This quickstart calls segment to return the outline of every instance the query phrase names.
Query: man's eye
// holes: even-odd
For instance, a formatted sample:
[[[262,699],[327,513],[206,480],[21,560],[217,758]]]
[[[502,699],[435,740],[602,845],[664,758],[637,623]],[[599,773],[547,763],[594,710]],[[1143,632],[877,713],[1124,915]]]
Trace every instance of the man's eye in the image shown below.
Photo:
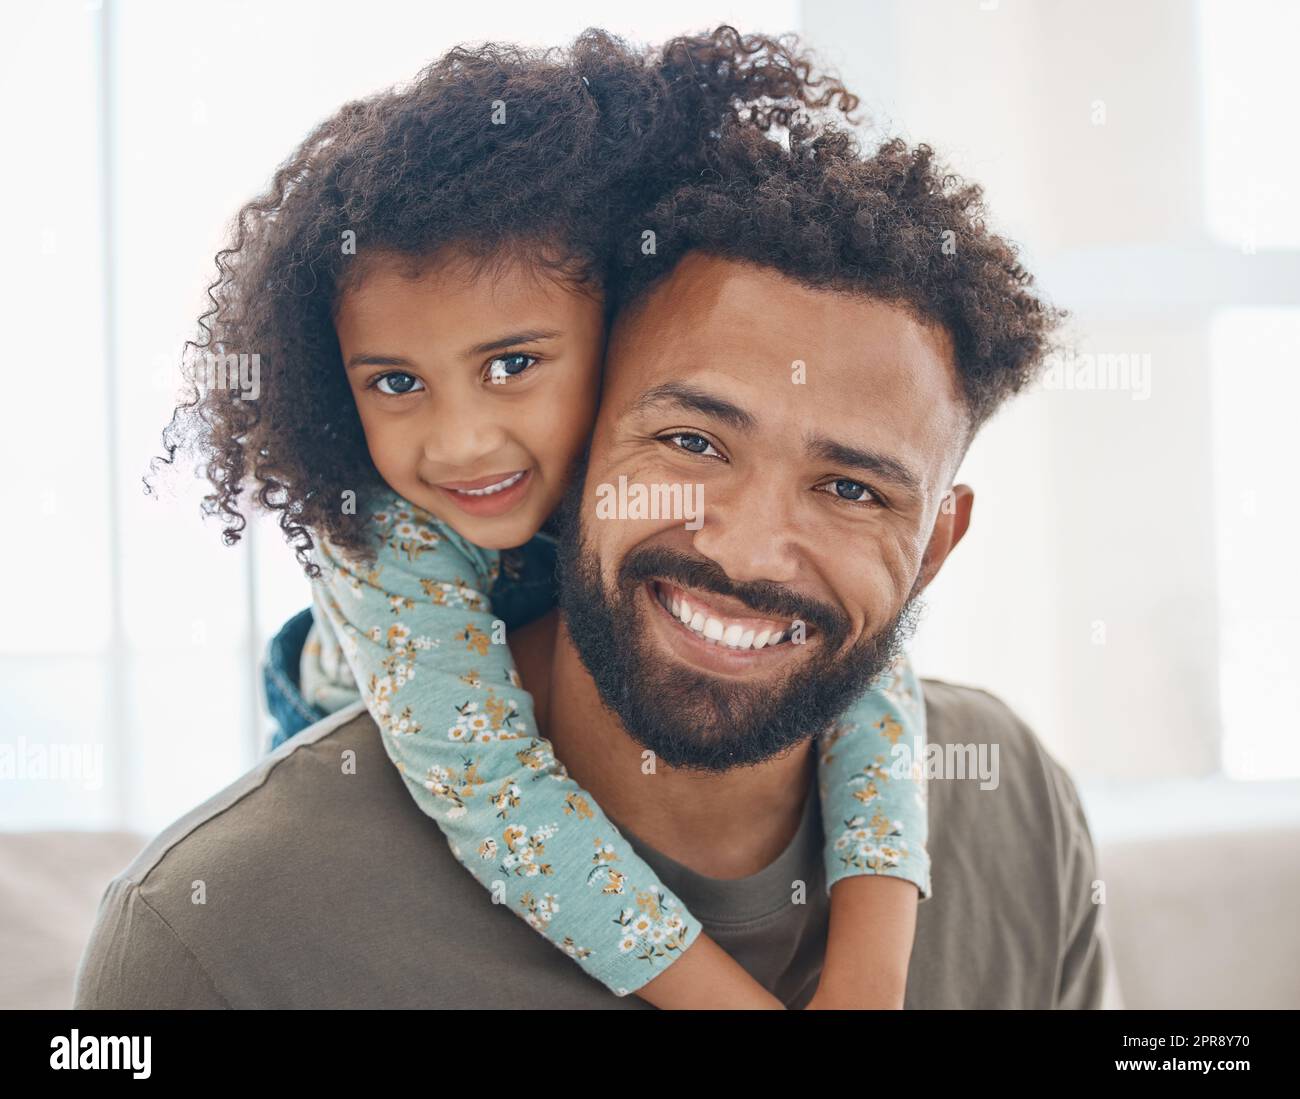
[[[720,456],[709,440],[698,434],[686,432],[679,432],[660,437],[662,440],[669,441],[675,447],[692,454],[711,456]]]
[[[841,478],[827,483],[824,488],[837,498],[848,502],[865,503],[878,503],[879,499],[869,487],[853,480]]]
[[[386,395],[402,395],[423,389],[423,383],[413,375],[401,372],[390,372],[379,376],[372,382],[373,386]]]
[[[508,382],[511,378],[516,377],[532,367],[538,361],[537,357],[522,353],[514,353],[492,359],[487,365],[487,380],[495,384],[503,384]]]

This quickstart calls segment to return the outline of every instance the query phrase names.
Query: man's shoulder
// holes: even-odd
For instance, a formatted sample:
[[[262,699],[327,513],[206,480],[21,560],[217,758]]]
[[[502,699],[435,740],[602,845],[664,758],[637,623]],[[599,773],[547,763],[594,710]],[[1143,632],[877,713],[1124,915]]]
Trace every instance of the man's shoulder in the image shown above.
[[[1021,750],[1039,748],[1037,737],[1007,703],[986,689],[923,676],[921,680],[926,704],[928,731],[931,739],[944,742],[967,735],[971,731],[999,733]]]
[[[1055,758],[1032,728],[1003,700],[985,689],[932,678],[922,678],[926,706],[928,742],[941,747],[947,760],[978,760],[980,747],[985,746],[989,766],[1014,768],[1014,776],[1023,790],[1038,784],[1044,793],[1076,804],[1079,800],[1074,784],[1064,766]]]
[[[1020,845],[1033,845],[1041,857],[1069,858],[1068,848],[1091,842],[1081,800],[1071,776],[1027,723],[1003,700],[984,689],[928,678],[922,680],[927,712],[928,770],[932,800],[932,832],[939,822],[934,818],[947,816],[949,826],[979,822],[981,827],[994,827],[1007,832],[1017,827],[1026,829]]]
[[[459,863],[437,823],[419,809],[369,713],[358,703],[300,732],[235,782],[167,828],[108,886],[78,972],[75,1005],[84,1008],[320,1008],[577,1007],[608,1006],[609,995],[503,904],[489,904],[479,883]]]
[[[924,678],[927,719],[927,781],[934,896],[919,909],[913,1006],[1098,1006],[1104,966],[1096,931],[1097,909],[1090,896],[1097,871],[1089,827],[1074,782],[1025,721],[1002,700],[985,690]],[[984,960],[959,971],[948,964],[963,949]]]
[[[162,1007],[279,1006],[262,997],[275,994],[271,986],[253,987],[259,972],[270,976],[288,955],[303,958],[313,949],[331,951],[343,932],[333,925],[357,914],[342,911],[352,883],[377,915],[402,891],[383,877],[384,853],[402,845],[419,854],[422,879],[435,887],[458,869],[444,842],[436,844],[437,825],[413,809],[401,777],[387,757],[378,728],[359,702],[300,732],[235,781],[161,831],[106,888],[93,932],[78,969],[75,1002],[80,1007]]]
[[[162,830],[119,875],[119,879],[139,887],[236,847],[252,858],[265,851],[260,842],[273,830],[277,848],[292,838],[296,823],[318,822],[321,812],[328,814],[341,808],[334,777],[355,778],[363,788],[377,775],[374,769],[361,766],[359,755],[384,755],[377,729],[359,701],[320,721],[290,739],[230,784]]]

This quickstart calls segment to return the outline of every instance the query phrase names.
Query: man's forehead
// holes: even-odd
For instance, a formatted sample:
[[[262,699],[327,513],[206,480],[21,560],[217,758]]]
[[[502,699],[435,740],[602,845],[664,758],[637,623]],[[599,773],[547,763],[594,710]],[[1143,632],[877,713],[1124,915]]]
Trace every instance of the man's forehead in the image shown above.
[[[607,413],[623,417],[644,407],[644,395],[678,381],[731,400],[751,413],[759,426],[803,430],[813,422],[833,433],[869,431],[873,445],[889,439],[928,466],[946,444],[964,434],[965,413],[949,337],[941,328],[919,322],[907,308],[864,295],[810,288],[771,269],[693,254],[659,285],[612,341],[606,384]]]
[[[941,327],[921,322],[908,307],[865,294],[807,286],[772,269],[693,252],[635,308],[629,319],[617,321],[610,362],[611,381],[629,373],[635,383],[649,373],[729,364],[767,375],[773,366],[785,366],[787,377],[797,362],[805,363],[806,384],[850,380],[862,384],[892,380],[931,388],[935,399],[946,397],[961,402],[950,338]],[[836,379],[834,369],[847,375]]]

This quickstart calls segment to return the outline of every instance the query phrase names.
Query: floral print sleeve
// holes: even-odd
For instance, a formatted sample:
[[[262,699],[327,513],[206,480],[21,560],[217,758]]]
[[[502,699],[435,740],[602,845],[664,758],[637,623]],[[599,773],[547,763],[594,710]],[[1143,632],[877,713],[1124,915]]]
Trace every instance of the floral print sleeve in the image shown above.
[[[319,537],[313,558],[323,572],[314,582],[314,606],[328,621],[387,750],[420,808],[438,824],[456,857],[486,889],[618,996],[634,992],[676,960],[696,937],[699,925],[558,761],[549,742],[536,734],[530,695],[522,687],[504,636],[504,624],[494,619],[486,593],[500,566],[499,555],[472,545],[432,516],[396,497],[386,497],[371,518],[377,551],[373,563],[358,563]]]
[[[926,845],[928,837],[927,793],[923,766],[926,737],[925,707],[920,683],[908,659],[902,655],[846,713],[840,721],[820,738],[818,772],[825,841],[826,889],[845,877],[872,874],[900,877],[916,883],[922,900],[931,896],[930,861]]]

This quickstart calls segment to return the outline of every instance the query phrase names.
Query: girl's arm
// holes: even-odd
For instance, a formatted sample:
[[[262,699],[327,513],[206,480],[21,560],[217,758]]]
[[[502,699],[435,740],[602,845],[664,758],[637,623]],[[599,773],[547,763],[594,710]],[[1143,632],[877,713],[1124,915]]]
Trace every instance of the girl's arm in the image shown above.
[[[841,879],[831,890],[831,912],[826,955],[818,988],[807,1009],[901,1009],[904,1005],[907,971],[914,938],[918,889],[905,878],[856,876]]]
[[[372,517],[376,555],[372,564],[353,561],[320,538],[313,557],[322,570],[314,595],[335,631],[387,750],[420,808],[439,825],[456,857],[490,893],[617,995],[636,993],[660,1007],[783,1007],[705,934],[683,904],[667,890],[591,798],[569,775],[535,725],[531,698],[520,684],[500,622],[493,617],[485,594],[500,565],[496,554],[474,546],[423,511],[393,496]]]
[[[826,881],[832,904],[827,949],[822,975],[810,1008],[902,1008],[914,935],[917,903],[931,895],[924,761],[926,733],[924,704],[920,682],[904,656],[854,705],[835,728],[823,738],[819,752],[819,777],[825,840]]]

